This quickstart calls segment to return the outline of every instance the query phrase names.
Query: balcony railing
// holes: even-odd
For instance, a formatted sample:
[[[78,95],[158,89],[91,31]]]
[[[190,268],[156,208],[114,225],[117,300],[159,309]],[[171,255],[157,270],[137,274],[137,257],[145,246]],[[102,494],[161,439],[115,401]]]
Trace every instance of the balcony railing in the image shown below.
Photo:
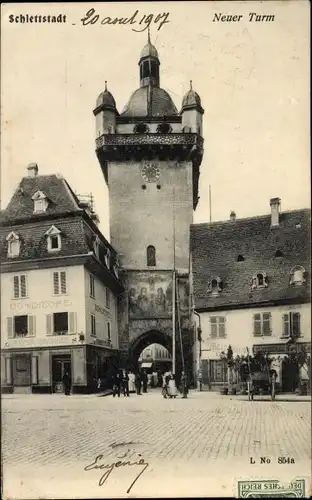
[[[151,133],[149,134],[104,134],[96,139],[96,148],[107,147],[151,145],[164,146],[185,146],[187,147],[196,145],[202,149],[203,143],[203,138],[199,135],[195,133],[175,133],[165,134]]]

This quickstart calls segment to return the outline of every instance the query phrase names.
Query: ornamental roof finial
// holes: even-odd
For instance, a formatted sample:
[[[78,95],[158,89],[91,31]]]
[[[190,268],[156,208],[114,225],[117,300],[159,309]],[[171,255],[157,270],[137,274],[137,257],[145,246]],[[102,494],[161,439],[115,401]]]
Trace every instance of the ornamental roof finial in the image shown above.
[[[105,91],[107,91],[107,81],[105,81]]]

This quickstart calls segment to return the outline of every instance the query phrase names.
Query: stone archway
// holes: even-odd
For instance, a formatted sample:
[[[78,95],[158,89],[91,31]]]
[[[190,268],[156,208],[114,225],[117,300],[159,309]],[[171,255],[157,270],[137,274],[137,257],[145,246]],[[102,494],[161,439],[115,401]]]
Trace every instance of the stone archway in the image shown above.
[[[166,348],[172,356],[172,342],[171,337],[164,333],[160,331],[156,330],[149,330],[138,337],[131,342],[129,346],[128,353],[128,364],[130,368],[136,369],[138,366],[138,360],[141,353],[145,348],[152,344],[159,344]]]

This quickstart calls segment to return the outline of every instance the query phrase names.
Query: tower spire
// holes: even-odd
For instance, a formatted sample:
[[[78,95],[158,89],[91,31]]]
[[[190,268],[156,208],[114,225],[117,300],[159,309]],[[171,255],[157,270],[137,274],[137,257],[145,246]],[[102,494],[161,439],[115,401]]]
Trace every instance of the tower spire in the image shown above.
[[[105,79],[105,91],[107,91],[107,81]]]
[[[192,80],[190,80],[190,90],[192,90]]]
[[[141,51],[139,64],[140,68],[140,83],[141,87],[150,86],[159,87],[159,68],[160,64],[157,50],[151,42],[150,32],[150,28],[148,26],[147,42]]]

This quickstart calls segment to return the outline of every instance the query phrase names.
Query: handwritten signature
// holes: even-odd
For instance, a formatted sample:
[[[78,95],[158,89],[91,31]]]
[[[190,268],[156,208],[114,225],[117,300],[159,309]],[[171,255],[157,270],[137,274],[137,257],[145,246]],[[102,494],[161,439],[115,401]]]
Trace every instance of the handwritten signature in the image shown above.
[[[129,488],[127,489],[127,493],[129,493],[134,485],[143,473],[148,469],[149,463],[148,464],[143,457],[136,461],[126,460],[127,461],[119,460],[109,464],[101,463],[104,457],[100,453],[91,464],[87,465],[84,469],[85,471],[96,470],[105,470],[104,474],[100,477],[98,485],[101,486],[106,482],[113,470],[121,467],[130,466],[130,467],[135,466],[141,466],[142,469],[131,484]],[[128,454],[126,453],[122,458],[123,458]]]

